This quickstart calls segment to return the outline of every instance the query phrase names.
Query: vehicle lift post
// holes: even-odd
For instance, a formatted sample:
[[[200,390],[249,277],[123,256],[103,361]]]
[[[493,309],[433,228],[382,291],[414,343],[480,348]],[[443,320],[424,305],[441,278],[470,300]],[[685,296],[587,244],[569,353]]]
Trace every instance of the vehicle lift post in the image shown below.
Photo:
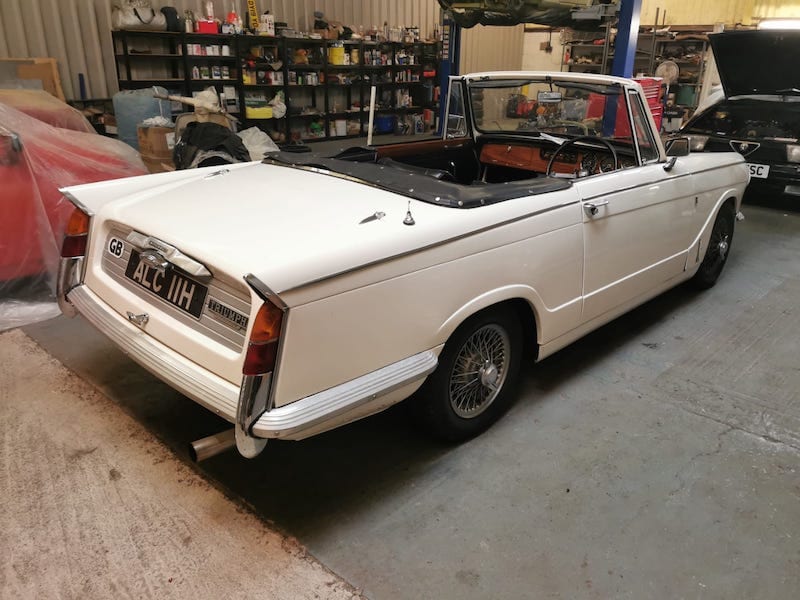
[[[618,30],[615,42],[615,50],[612,65],[612,75],[627,78],[632,77],[635,55],[638,39],[642,0],[621,0],[620,5]],[[617,110],[617,102],[607,101],[604,119],[604,135],[610,137],[614,135]]]

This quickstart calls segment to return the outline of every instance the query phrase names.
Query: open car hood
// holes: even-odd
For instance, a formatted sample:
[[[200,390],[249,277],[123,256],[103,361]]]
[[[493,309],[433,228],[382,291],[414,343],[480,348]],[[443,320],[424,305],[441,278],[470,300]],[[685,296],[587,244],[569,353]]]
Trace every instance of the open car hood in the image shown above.
[[[797,58],[797,53],[800,49],[800,31],[784,30],[747,30],[710,35],[710,42],[713,49],[722,84],[726,97],[749,95],[800,95],[800,62]]]

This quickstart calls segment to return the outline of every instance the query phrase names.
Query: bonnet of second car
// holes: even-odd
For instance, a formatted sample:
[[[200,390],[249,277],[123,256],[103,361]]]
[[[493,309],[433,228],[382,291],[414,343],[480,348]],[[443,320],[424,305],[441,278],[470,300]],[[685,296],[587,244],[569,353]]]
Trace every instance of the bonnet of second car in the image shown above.
[[[720,33],[709,36],[725,95],[731,97],[746,95],[800,95],[800,63],[797,59],[797,52],[800,47],[800,30],[744,30]]]

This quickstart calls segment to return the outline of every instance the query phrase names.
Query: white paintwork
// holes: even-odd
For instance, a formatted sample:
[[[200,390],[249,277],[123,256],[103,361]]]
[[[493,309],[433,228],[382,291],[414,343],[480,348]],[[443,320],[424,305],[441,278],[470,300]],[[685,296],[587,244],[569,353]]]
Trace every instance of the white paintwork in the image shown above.
[[[661,161],[577,180],[566,190],[513,199],[474,209],[455,209],[412,200],[410,206],[416,225],[402,224],[410,203],[405,196],[324,173],[259,163],[231,166],[226,174],[210,177],[219,167],[69,188],[68,193],[94,214],[85,283],[103,310],[116,314],[147,312],[150,318],[144,331],[195,368],[236,386],[240,383],[243,355],[211,341],[146,299],[117,284],[99,268],[105,234],[117,222],[167,242],[201,263],[251,299],[251,322],[262,301],[241,280],[249,272],[278,294],[288,308],[278,366],[273,381],[273,405],[277,408],[311,397],[429,350],[437,354],[458,325],[477,311],[506,300],[523,299],[533,310],[540,359],[625,311],[693,275],[705,251],[714,218],[722,202],[733,198],[737,211],[748,174],[742,158],[736,153],[701,153],[679,158],[671,172],[664,171],[665,151],[657,141]],[[346,416],[336,415],[310,432],[321,431],[386,407],[417,387],[419,382],[377,399]],[[552,74],[565,80],[602,83],[615,81],[635,91],[641,88],[632,81],[594,75]],[[479,77],[520,77],[519,73],[467,75],[467,80]],[[605,202],[595,216],[588,215],[585,204]],[[282,432],[264,426],[261,434],[279,438]],[[360,225],[363,219],[380,211],[385,217]],[[172,383],[156,366],[151,369]]]

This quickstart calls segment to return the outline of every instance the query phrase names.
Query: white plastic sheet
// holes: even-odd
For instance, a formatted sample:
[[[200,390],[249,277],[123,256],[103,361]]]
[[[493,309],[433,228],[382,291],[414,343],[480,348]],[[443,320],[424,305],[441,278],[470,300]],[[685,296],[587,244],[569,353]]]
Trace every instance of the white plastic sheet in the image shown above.
[[[251,160],[260,160],[264,158],[265,153],[270,152],[275,152],[280,150],[273,140],[264,132],[257,127],[252,127],[239,132],[238,134],[250,154]]]

